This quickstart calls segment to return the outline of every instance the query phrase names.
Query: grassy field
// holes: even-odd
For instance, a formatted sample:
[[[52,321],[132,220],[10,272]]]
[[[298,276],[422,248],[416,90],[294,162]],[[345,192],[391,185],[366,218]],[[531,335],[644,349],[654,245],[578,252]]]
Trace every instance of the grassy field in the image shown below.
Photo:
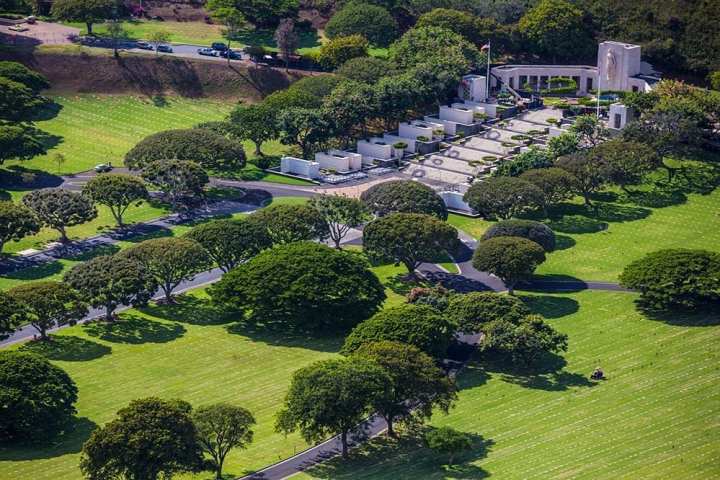
[[[516,373],[494,364],[473,363],[460,377],[460,400],[450,414],[434,416],[434,426],[448,425],[475,435],[475,448],[460,459],[460,465],[448,470],[443,458],[410,441],[395,444],[380,440],[359,450],[348,463],[334,462],[297,476],[293,480],[323,479],[384,480],[479,479],[483,478],[516,479],[703,479],[720,478],[717,454],[720,449],[720,371],[716,365],[720,357],[716,344],[720,338],[720,316],[692,319],[673,316],[664,321],[650,319],[635,311],[632,294],[587,291],[560,295],[525,295],[533,309],[549,318],[553,326],[569,335],[569,349],[563,358],[553,358],[535,372]],[[597,384],[586,379],[596,365],[601,365],[609,378]]]

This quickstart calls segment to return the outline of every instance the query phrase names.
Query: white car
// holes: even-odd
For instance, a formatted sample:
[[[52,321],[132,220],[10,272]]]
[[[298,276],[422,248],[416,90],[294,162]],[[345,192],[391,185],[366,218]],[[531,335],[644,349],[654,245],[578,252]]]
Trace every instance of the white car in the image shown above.
[[[218,56],[218,52],[217,51],[212,49],[213,48],[200,48],[196,51],[199,55],[208,56],[212,56],[216,57]]]

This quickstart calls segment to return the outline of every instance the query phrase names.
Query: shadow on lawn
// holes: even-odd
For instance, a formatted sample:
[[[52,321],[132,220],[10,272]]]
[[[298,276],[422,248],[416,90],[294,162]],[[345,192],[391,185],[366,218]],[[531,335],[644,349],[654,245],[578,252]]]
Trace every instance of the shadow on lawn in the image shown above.
[[[241,314],[230,312],[223,308],[213,305],[210,300],[206,298],[202,298],[192,295],[178,295],[174,297],[175,303],[171,305],[163,304],[151,304],[138,310],[152,316],[172,321],[194,325],[220,325],[229,323],[235,321]]]
[[[33,190],[43,188],[58,187],[63,183],[63,179],[59,176],[47,172],[42,170],[28,168],[16,165],[12,165],[0,169],[0,188],[8,190],[14,190],[18,191]]]
[[[265,324],[246,322],[237,322],[226,327],[228,333],[242,336],[250,338],[254,342],[259,342],[274,346],[294,347],[326,352],[338,352],[343,343],[344,339],[342,334],[338,332],[317,331],[309,332],[292,331],[287,329],[287,324]]]
[[[96,359],[111,353],[111,347],[94,342],[80,337],[67,335],[51,335],[49,341],[32,341],[24,343],[20,348],[21,351],[39,354],[51,360],[72,361],[87,361]]]
[[[393,439],[386,436],[378,437],[351,451],[348,459],[336,457],[309,470],[312,475],[321,478],[331,478],[337,480],[357,478],[360,471],[364,477],[370,474],[392,471],[395,478],[399,480],[421,479],[426,480],[439,480],[448,478],[465,479],[485,479],[491,474],[474,464],[486,457],[494,444],[493,440],[485,438],[481,435],[469,432],[472,442],[472,449],[455,456],[453,466],[447,466],[448,457],[427,448],[423,441],[424,433],[431,429],[426,427]]]
[[[546,295],[520,295],[519,298],[535,313],[549,319],[559,318],[576,313],[579,309],[579,304],[574,298]]]
[[[116,321],[109,323],[101,321],[95,321],[84,324],[82,329],[90,336],[113,343],[137,344],[152,343],[166,343],[175,340],[183,335],[186,330],[182,325],[159,322],[135,315],[127,314]]]
[[[575,387],[593,387],[597,383],[590,380],[587,375],[563,370],[567,363],[563,357],[547,352],[530,367],[523,367],[515,366],[507,359],[501,356],[487,353],[482,355],[482,365],[489,374],[497,373],[502,381],[518,385],[526,388],[550,391],[563,391]]]
[[[97,428],[97,424],[85,417],[74,417],[68,426],[68,431],[54,438],[51,442],[43,443],[35,443],[20,445],[15,445],[8,447],[0,444],[0,462],[9,461],[27,461],[45,459],[50,459],[64,455],[78,453],[82,450],[82,445],[86,442],[93,430]]]
[[[695,312],[691,312],[671,309],[665,310],[659,310],[648,307],[642,304],[641,300],[636,300],[636,306],[638,310],[648,318],[655,321],[660,321],[672,326],[693,327],[703,327],[720,325],[720,302],[701,309]]]

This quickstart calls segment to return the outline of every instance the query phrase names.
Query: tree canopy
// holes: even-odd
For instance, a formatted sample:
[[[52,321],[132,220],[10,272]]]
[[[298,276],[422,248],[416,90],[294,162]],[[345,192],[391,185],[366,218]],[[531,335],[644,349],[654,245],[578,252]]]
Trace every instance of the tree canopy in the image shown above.
[[[40,355],[10,350],[0,351],[0,396],[3,406],[0,410],[0,443],[12,441],[46,441],[66,428],[76,411],[75,407],[78,397],[78,389],[69,375],[59,367],[52,364]]]
[[[22,323],[29,323],[37,330],[42,340],[47,339],[47,329],[68,324],[73,324],[84,317],[87,313],[87,308],[85,302],[78,292],[65,283],[53,281],[40,281],[38,282],[29,282],[18,285],[8,290],[9,295],[22,306],[20,313]]]
[[[226,273],[237,265],[248,260],[263,250],[272,246],[272,241],[267,231],[261,223],[247,220],[218,219],[197,225],[184,236],[195,241],[203,247],[210,259]]]
[[[123,227],[123,215],[131,205],[138,204],[143,200],[149,199],[149,194],[143,181],[135,176],[124,174],[118,174],[106,173],[93,178],[83,187],[83,193],[96,202],[108,207],[119,226]]]
[[[574,176],[567,171],[557,167],[551,167],[549,168],[540,168],[527,170],[521,174],[519,178],[529,182],[539,188],[543,196],[543,207],[546,213],[550,206],[565,200],[569,200],[573,196],[573,192],[577,190],[575,184],[576,180]]]
[[[199,164],[191,161],[169,159],[171,160],[154,160],[142,169],[142,178],[149,183],[157,187],[164,195],[174,209],[178,209],[186,205],[204,197],[204,188],[210,182],[207,174]]]
[[[566,0],[541,0],[519,20],[519,29],[533,45],[537,47],[538,52],[554,60],[559,59],[573,59],[587,55],[590,46],[593,42],[585,26],[582,10]]]
[[[469,434],[457,430],[451,427],[444,427],[436,428],[429,431],[425,434],[425,442],[429,448],[441,454],[448,455],[448,465],[452,466],[454,460],[457,455],[472,448],[472,440]]]
[[[435,27],[449,30],[463,37],[467,40],[475,44],[483,41],[487,41],[487,38],[481,38],[479,30],[478,18],[470,13],[453,9],[445,8],[435,8],[430,11],[420,16],[416,23],[415,27]]]
[[[271,140],[277,137],[278,133],[276,124],[272,119],[272,113],[267,104],[261,103],[259,104],[246,105],[240,104],[231,111],[229,118],[234,136],[241,140],[249,140],[253,142],[255,146],[255,155],[262,155],[261,146],[264,142]]]
[[[2,254],[3,246],[9,241],[15,240],[16,241],[21,239],[28,235],[38,233],[40,226],[38,221],[33,211],[24,205],[14,203],[10,201],[0,201],[0,254]]]
[[[422,183],[408,180],[395,180],[376,184],[364,191],[360,198],[375,215],[382,216],[392,213],[412,213],[432,215],[442,220],[446,220],[448,216],[447,209],[443,200],[432,188]]]
[[[502,236],[482,241],[475,251],[472,262],[474,267],[478,270],[491,273],[501,279],[506,285],[510,294],[514,292],[514,287],[519,281],[527,279],[531,276],[537,266],[545,261],[545,253],[542,246],[535,242],[522,237]]]
[[[424,63],[435,62],[440,57],[451,58],[459,70],[465,72],[471,71],[477,65],[481,63],[480,53],[475,46],[459,34],[445,28],[420,26],[409,30],[389,47],[389,57],[392,62],[404,68],[413,68]],[[459,81],[456,77],[455,82]]]
[[[85,223],[97,217],[97,210],[91,200],[83,194],[70,191],[61,187],[36,190],[32,191],[23,197],[22,201],[28,207],[33,210],[38,220],[44,225],[58,231],[61,236],[60,241],[68,243],[67,227]]]
[[[533,169],[540,169],[552,166],[552,160],[549,148],[545,150],[533,145],[526,151],[521,153],[510,160],[502,163],[494,173],[494,176],[503,176],[516,177],[528,170]]]
[[[93,34],[92,25],[110,18],[117,6],[114,0],[57,0],[52,3],[51,14],[55,19],[66,21],[73,21],[82,22],[86,24],[88,34]]]
[[[369,41],[361,35],[357,34],[346,36],[339,36],[323,44],[320,49],[318,60],[321,66],[327,70],[334,70],[353,58],[368,56]]]
[[[325,27],[325,33],[331,39],[357,34],[361,35],[374,45],[381,47],[387,47],[398,35],[398,26],[396,21],[385,8],[369,3],[364,3],[360,1],[352,1],[347,3],[335,13]]]
[[[13,125],[0,122],[0,166],[6,160],[16,159],[19,160],[27,160],[39,155],[46,153],[46,147],[40,140],[41,132],[30,124],[21,124]]]
[[[508,219],[529,210],[536,209],[544,204],[543,192],[535,185],[525,180],[514,177],[492,177],[473,184],[465,194],[463,198],[474,211],[487,218],[493,218]]]
[[[20,63],[12,61],[0,61],[0,77],[4,77],[18,83],[22,84],[37,94],[42,90],[50,87],[50,84],[44,76]]]
[[[312,198],[308,204],[317,211],[328,226],[329,237],[334,243],[336,248],[341,248],[340,244],[351,228],[356,228],[371,218],[368,210],[364,203],[357,199],[339,195],[320,195]]]
[[[383,310],[356,326],[346,338],[341,353],[347,355],[351,354],[365,344],[383,341],[390,341],[399,342],[414,346],[426,353],[436,358],[443,358],[457,328],[456,324],[437,310],[427,305],[413,304],[404,304],[399,306],[387,308]]]
[[[662,160],[653,148],[643,143],[613,139],[603,143],[594,148],[593,155],[605,164],[609,181],[618,185],[627,192],[627,186],[641,184],[646,175],[655,170],[662,165]]]
[[[599,158],[586,151],[580,151],[573,154],[558,158],[555,165],[573,175],[574,179],[573,185],[575,193],[583,196],[585,203],[588,207],[592,205],[591,196],[605,185],[608,181],[608,169],[606,164]]]
[[[429,215],[410,213],[395,213],[377,219],[367,225],[363,230],[363,248],[371,260],[377,262],[389,262],[402,263],[411,275],[421,263],[435,259],[441,251],[453,252],[458,242],[457,230],[450,225]]]
[[[567,350],[567,335],[558,332],[537,315],[529,315],[516,322],[503,319],[494,321],[485,326],[485,336],[482,342],[482,350],[491,351],[509,357],[514,364],[525,368],[535,362],[545,354],[554,353]]]
[[[17,121],[24,121],[31,120],[40,107],[45,103],[44,99],[35,94],[33,90],[23,84],[4,77],[0,76],[0,120]]]
[[[528,307],[519,299],[515,297],[491,292],[471,292],[466,294],[452,295],[445,313],[448,317],[458,324],[459,331],[469,334],[483,332],[488,323],[500,320],[504,320],[516,323],[531,313]]]
[[[335,72],[337,75],[346,79],[369,84],[374,84],[383,77],[390,75],[394,73],[394,66],[384,59],[375,57],[358,57],[347,61],[338,68]],[[312,78],[324,78],[322,77],[309,77]]]
[[[18,301],[15,298],[4,291],[0,291],[0,340],[5,340],[21,325],[22,317],[22,307]]]
[[[278,322],[289,328],[303,330],[319,328],[343,329],[354,325],[375,313],[385,299],[384,288],[367,264],[358,256],[348,252],[336,250],[324,245],[308,242],[299,242],[278,246],[261,253],[246,263],[237,266],[208,290],[214,302],[233,307],[241,311],[252,312],[252,318],[262,322]]]
[[[554,250],[556,242],[555,235],[552,229],[545,224],[540,222],[529,220],[512,219],[502,221],[494,224],[486,230],[482,237],[482,241],[497,237],[522,237],[533,241],[541,246],[547,252]]]
[[[318,210],[307,204],[280,204],[267,207],[257,211],[248,217],[248,221],[263,228],[273,244],[282,244],[308,240],[323,240],[329,236],[329,227],[323,215]]]

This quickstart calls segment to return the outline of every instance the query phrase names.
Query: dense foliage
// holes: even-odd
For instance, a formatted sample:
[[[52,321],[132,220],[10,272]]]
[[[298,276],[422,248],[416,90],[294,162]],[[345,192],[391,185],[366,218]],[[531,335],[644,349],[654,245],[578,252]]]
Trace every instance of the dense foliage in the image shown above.
[[[97,210],[91,200],[85,195],[58,187],[35,190],[24,196],[22,200],[25,205],[34,211],[35,215],[42,224],[58,231],[61,236],[60,241],[69,242],[66,229],[71,226],[78,225],[94,219],[97,215]]]
[[[110,210],[118,225],[123,226],[123,216],[126,210],[133,204],[138,204],[150,196],[143,181],[135,176],[124,174],[102,174],[91,179],[83,188],[83,193],[97,203],[107,206]]]
[[[49,88],[50,84],[44,76],[37,72],[28,68],[24,65],[20,63],[11,61],[0,61],[0,76],[22,84],[26,87],[30,89],[35,93],[39,93],[41,90]]]
[[[361,35],[357,34],[352,35],[337,37],[329,41],[322,45],[318,58],[320,65],[327,70],[334,70],[353,58],[368,56],[369,41]]]
[[[346,79],[364,83],[373,84],[383,77],[390,75],[394,73],[394,66],[384,59],[375,57],[357,57],[346,62],[336,70],[336,74]],[[322,77],[309,77],[312,78],[324,78]],[[332,79],[337,77],[328,77]]]
[[[412,213],[432,215],[442,220],[446,220],[448,216],[447,209],[443,200],[432,188],[419,182],[404,180],[396,180],[376,184],[363,192],[360,198],[376,216],[384,216],[393,213]]]
[[[483,332],[489,323],[499,320],[504,320],[516,323],[529,314],[530,310],[522,301],[515,297],[491,292],[472,292],[465,294],[453,295],[445,312],[448,317],[458,324],[459,331],[466,333],[472,333]]]
[[[545,261],[545,252],[539,244],[525,238],[502,236],[489,239],[480,243],[474,253],[472,262],[474,267],[480,271],[489,272],[504,281],[511,295],[517,282],[528,279],[538,265]]]
[[[259,210],[248,217],[248,221],[262,228],[273,244],[283,244],[307,240],[323,240],[329,236],[329,227],[325,218],[319,210],[310,205],[302,204],[293,205],[289,204],[278,204]]]
[[[2,254],[2,249],[6,242],[14,240],[17,241],[28,235],[34,234],[38,232],[40,226],[34,213],[31,209],[24,205],[14,203],[10,201],[0,201],[0,254]]]
[[[398,26],[396,22],[386,9],[376,5],[353,1],[346,4],[338,11],[332,17],[325,27],[325,33],[330,39],[358,34],[366,38],[371,44],[382,47],[386,46],[398,36]]]
[[[464,199],[474,211],[487,218],[494,218],[507,219],[527,211],[538,208],[544,204],[544,199],[542,191],[532,183],[516,177],[492,177],[480,182],[474,183],[464,195]]]
[[[37,282],[29,282],[18,285],[8,290],[11,297],[23,307],[19,312],[21,324],[30,324],[39,332],[41,341],[47,339],[47,330],[69,324],[73,325],[87,314],[87,307],[85,301],[78,292],[65,283],[53,281],[41,281]]]
[[[209,182],[209,178],[206,172],[198,163],[191,161],[170,159],[166,160],[154,160],[142,169],[142,178],[159,189],[163,194],[165,199],[170,203],[173,209],[179,209],[196,202],[204,197],[204,188]]]
[[[482,343],[482,350],[491,351],[509,357],[514,364],[523,367],[531,365],[544,355],[548,353],[555,353],[567,350],[567,335],[558,332],[538,315],[529,315],[516,322],[502,319],[492,322],[485,327],[485,336]]]
[[[198,225],[184,236],[195,241],[203,247],[211,260],[225,272],[227,272],[237,265],[246,261],[273,244],[267,231],[261,223],[246,220],[217,219]]]
[[[92,25],[103,21],[112,17],[117,9],[116,3],[112,0],[58,0],[53,2],[52,1],[51,14],[57,20],[82,22],[86,24],[87,34],[93,34]]]
[[[483,241],[496,237],[523,237],[538,243],[547,252],[554,250],[556,241],[554,233],[552,229],[543,223],[535,221],[529,220],[511,219],[502,221],[492,225],[482,236]]]

